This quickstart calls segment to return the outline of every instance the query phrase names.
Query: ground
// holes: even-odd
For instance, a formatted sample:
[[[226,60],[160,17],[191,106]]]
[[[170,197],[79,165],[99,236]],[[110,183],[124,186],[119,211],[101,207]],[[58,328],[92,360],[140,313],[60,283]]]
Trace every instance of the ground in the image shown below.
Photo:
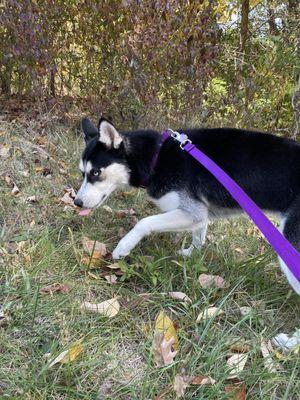
[[[121,265],[123,273],[115,284],[108,283],[101,275],[101,269],[92,269],[81,263],[82,249],[82,238],[86,236],[104,243],[111,252],[121,236],[138,218],[155,213],[155,208],[146,201],[143,191],[126,191],[115,194],[106,204],[111,208],[100,208],[87,218],[80,218],[75,211],[59,201],[67,186],[79,188],[80,174],[77,167],[83,140],[75,129],[43,117],[38,120],[12,121],[0,120],[0,143],[6,145],[0,157],[0,299],[1,303],[0,336],[0,398],[21,399],[176,399],[172,386],[176,375],[184,368],[188,375],[208,375],[217,381],[213,386],[192,386],[186,389],[185,399],[225,400],[231,398],[224,390],[228,376],[226,361],[230,351],[230,343],[236,339],[244,339],[250,347],[248,361],[238,380],[245,383],[248,399],[299,399],[299,355],[276,359],[280,367],[275,374],[267,370],[260,349],[261,338],[268,340],[280,332],[292,333],[299,325],[299,299],[290,289],[277,264],[275,255],[250,222],[246,218],[210,224],[207,244],[189,260],[175,254],[182,242],[190,240],[189,235],[154,235],[143,241]],[[162,309],[173,319],[179,338],[179,352],[170,366],[156,368],[151,351],[155,316]],[[79,307],[82,301],[100,302],[119,295],[120,311],[114,318],[82,312]],[[49,366],[49,358],[58,355],[81,338],[84,350],[72,363]],[[228,284],[225,289],[202,289],[197,278],[204,272],[222,276]],[[221,317],[196,323],[197,316],[205,307],[212,304],[222,307],[225,312]],[[66,284],[71,290],[67,293],[40,294],[40,289],[52,283]],[[164,294],[171,291],[185,292],[193,300],[191,305],[170,298]],[[116,210],[134,208],[136,216],[119,214]],[[253,311],[242,317],[240,310],[241,306],[249,306]]]

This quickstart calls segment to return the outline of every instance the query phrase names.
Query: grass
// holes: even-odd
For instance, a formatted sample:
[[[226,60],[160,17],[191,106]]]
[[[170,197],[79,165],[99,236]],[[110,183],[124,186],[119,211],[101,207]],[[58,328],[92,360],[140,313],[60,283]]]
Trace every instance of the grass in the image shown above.
[[[184,368],[188,375],[209,375],[217,381],[213,386],[193,387],[187,388],[185,399],[225,400],[230,398],[224,391],[228,376],[226,362],[230,349],[228,343],[237,338],[244,338],[251,345],[247,365],[238,380],[245,382],[248,399],[299,399],[299,356],[294,355],[279,362],[282,368],[276,373],[271,373],[265,368],[260,349],[261,337],[269,339],[279,332],[292,332],[300,326],[298,297],[292,293],[277,265],[276,257],[247,219],[218,222],[210,226],[207,244],[189,260],[175,254],[182,241],[189,241],[189,235],[154,235],[142,242],[122,264],[124,274],[114,286],[101,277],[100,270],[93,270],[91,276],[86,266],[80,264],[82,249],[81,240],[84,236],[104,242],[111,251],[119,240],[121,226],[127,232],[135,221],[132,216],[118,217],[115,212],[100,208],[89,217],[82,219],[58,201],[67,185],[78,187],[80,176],[77,170],[78,157],[82,142],[73,129],[42,119],[33,122],[0,122],[0,143],[10,145],[10,154],[6,159],[0,158],[0,232],[1,306],[5,316],[0,322],[0,399],[155,399],[160,392],[172,385],[176,374]],[[154,366],[151,350],[155,316],[163,308],[176,324],[180,342],[180,348],[173,364],[164,368]],[[107,203],[112,210],[134,208],[138,218],[157,212],[149,204],[140,190],[116,194]],[[100,302],[118,295],[121,306],[119,314],[111,319],[99,315],[80,312],[79,306],[82,301]],[[48,353],[53,358],[82,337],[85,350],[74,362],[49,368]],[[197,280],[200,273],[206,272],[223,276],[229,287],[222,290],[201,289]],[[197,315],[208,305],[222,306],[226,313],[221,317],[196,324]],[[39,288],[53,283],[67,284],[72,290],[67,294],[40,295]],[[192,299],[192,305],[188,306],[161,294],[169,291],[183,291]],[[250,306],[253,310],[251,314],[243,317],[238,308],[242,306]],[[12,183],[7,176],[18,186],[20,192],[16,196],[11,194]],[[163,399],[175,399],[174,391],[170,390]],[[37,196],[37,202],[31,204],[26,200],[30,196]],[[150,293],[141,298],[140,293]]]

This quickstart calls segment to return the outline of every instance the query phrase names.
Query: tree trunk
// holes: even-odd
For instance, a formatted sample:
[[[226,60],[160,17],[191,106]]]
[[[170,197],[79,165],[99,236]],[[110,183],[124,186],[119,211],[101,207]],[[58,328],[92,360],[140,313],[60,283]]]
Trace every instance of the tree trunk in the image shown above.
[[[0,76],[0,81],[1,89],[2,93],[6,95],[10,95],[11,93],[11,83],[12,71],[11,67],[6,66],[6,67],[3,72]]]
[[[54,98],[56,94],[55,79],[55,70],[52,68],[50,72],[50,93],[51,97],[53,97]]]
[[[240,37],[240,49],[241,53],[245,53],[246,45],[248,37],[249,14],[249,0],[242,0],[241,17]]]
[[[269,31],[270,35],[274,35],[275,36],[279,34],[278,28],[275,21],[275,16],[273,0],[268,0],[267,6],[268,8],[268,17]]]

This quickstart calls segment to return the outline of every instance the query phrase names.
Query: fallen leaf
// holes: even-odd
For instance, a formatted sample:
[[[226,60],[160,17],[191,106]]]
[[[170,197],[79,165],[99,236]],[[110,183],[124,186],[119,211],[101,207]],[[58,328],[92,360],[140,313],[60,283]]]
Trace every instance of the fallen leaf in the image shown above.
[[[168,341],[172,338],[174,338],[174,349],[177,350],[178,348],[178,339],[176,331],[173,322],[169,316],[163,311],[160,311],[157,316],[156,318],[155,325],[155,332],[162,333],[164,334],[164,338]]]
[[[107,255],[107,250],[105,244],[102,243],[97,241],[88,239],[87,237],[83,237],[82,240],[83,247],[84,251],[90,255],[91,255],[93,251],[93,258],[102,258]]]
[[[172,363],[174,359],[178,352],[178,351],[174,350],[175,337],[172,337],[168,340],[166,340],[163,333],[161,332],[156,332],[154,335],[153,343],[152,348],[154,359],[155,362],[158,367],[166,366]]]
[[[126,230],[122,227],[120,227],[118,231],[118,237],[121,238],[125,236],[126,232]]]
[[[224,310],[221,309],[217,307],[209,307],[207,308],[199,314],[196,321],[197,323],[207,319],[211,319],[211,318],[219,316],[223,314],[224,314]]]
[[[74,207],[75,207],[74,202],[74,200],[76,196],[76,194],[73,188],[67,188],[65,189],[65,193],[60,199],[60,201],[69,206]]]
[[[229,394],[230,397],[227,399],[234,400],[246,400],[246,389],[244,384],[239,383],[237,384],[230,384],[225,386],[225,393]]]
[[[87,311],[104,315],[110,318],[111,318],[118,314],[118,313],[120,309],[120,305],[117,299],[118,298],[113,298],[100,303],[95,303],[83,302],[79,308],[83,311]]]
[[[160,311],[156,317],[153,343],[152,347],[154,358],[155,363],[159,366],[163,366],[171,364],[173,360],[177,353],[178,347],[178,339],[176,331],[173,322],[164,311]]]
[[[131,208],[132,209],[128,209],[120,210],[116,211],[116,216],[119,218],[123,218],[128,215],[131,216],[135,215],[135,210]]]
[[[217,275],[201,274],[200,275],[198,279],[198,280],[202,288],[224,288],[225,286],[225,282],[223,278]]]
[[[216,382],[213,378],[205,376],[199,375],[197,376],[193,376],[190,383],[193,385],[202,386],[210,385],[214,385]]]
[[[244,339],[240,338],[233,341],[230,342],[232,343],[228,343],[228,347],[229,346],[231,351],[234,352],[243,353],[247,353],[250,351],[250,347]]]
[[[15,182],[13,182],[13,187],[11,191],[11,194],[16,195],[20,192],[18,187],[17,186]]]
[[[248,354],[235,354],[228,358],[227,362],[227,366],[230,367],[231,370],[228,378],[230,379],[235,378],[242,372],[244,368],[248,358]]]
[[[181,292],[168,292],[168,294],[172,299],[181,300],[185,302],[192,303],[192,301],[185,293]]]
[[[79,341],[73,344],[68,350],[64,351],[57,356],[49,365],[49,369],[50,368],[56,364],[59,363],[65,364],[73,361],[82,353],[84,349],[82,345],[82,340],[79,340]]]
[[[175,377],[174,381],[173,388],[178,398],[183,397],[185,393],[186,389],[189,385],[189,379],[187,376],[178,374]]]
[[[269,373],[275,373],[277,372],[277,368],[275,362],[272,358],[272,353],[274,353],[274,350],[272,346],[271,341],[268,341],[261,339],[261,352],[264,359],[264,364]]]
[[[68,285],[64,284],[55,283],[41,288],[40,288],[39,292],[42,294],[46,294],[48,293],[52,294],[57,292],[65,294],[69,293],[70,289]]]
[[[117,283],[117,276],[114,274],[110,274],[112,275],[105,275],[104,277],[107,281],[108,283],[113,284]]]

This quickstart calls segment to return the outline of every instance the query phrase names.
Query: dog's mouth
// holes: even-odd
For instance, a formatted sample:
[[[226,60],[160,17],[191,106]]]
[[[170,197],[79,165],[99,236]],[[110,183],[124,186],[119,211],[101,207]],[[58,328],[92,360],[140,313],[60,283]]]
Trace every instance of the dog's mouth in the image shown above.
[[[80,210],[78,214],[80,216],[87,216],[91,213],[92,209],[93,208],[84,208]]]
[[[106,195],[103,195],[100,201],[95,207],[89,208],[84,208],[86,207],[81,208],[79,212],[78,213],[79,216],[88,216],[93,210],[97,208],[101,205],[102,205],[104,201],[109,196],[105,194]]]

